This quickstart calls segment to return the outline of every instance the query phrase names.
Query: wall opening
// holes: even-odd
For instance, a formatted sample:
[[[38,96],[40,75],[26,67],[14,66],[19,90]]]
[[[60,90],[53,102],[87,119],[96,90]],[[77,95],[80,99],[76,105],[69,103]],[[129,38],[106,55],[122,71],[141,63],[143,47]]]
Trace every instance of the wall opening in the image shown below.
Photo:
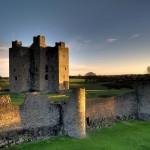
[[[48,72],[48,66],[46,64],[45,68],[45,72]]]
[[[15,76],[15,80],[17,80],[17,76]]]
[[[90,121],[88,116],[86,119],[86,123],[89,127],[90,125]]]
[[[48,80],[48,74],[45,75],[45,80]]]
[[[14,71],[15,73],[15,69],[14,67]]]

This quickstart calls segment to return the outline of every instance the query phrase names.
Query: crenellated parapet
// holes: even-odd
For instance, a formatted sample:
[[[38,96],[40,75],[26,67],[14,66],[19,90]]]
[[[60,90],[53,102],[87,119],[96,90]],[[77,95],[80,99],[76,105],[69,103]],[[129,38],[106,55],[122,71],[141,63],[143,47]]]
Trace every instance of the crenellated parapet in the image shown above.
[[[65,48],[65,43],[63,42],[56,42],[55,45],[55,47],[60,47]]]
[[[46,47],[45,41],[45,37],[40,35],[33,37],[33,44],[41,47]]]
[[[15,47],[21,47],[22,46],[22,42],[20,41],[15,40],[17,41],[12,41],[12,48]]]

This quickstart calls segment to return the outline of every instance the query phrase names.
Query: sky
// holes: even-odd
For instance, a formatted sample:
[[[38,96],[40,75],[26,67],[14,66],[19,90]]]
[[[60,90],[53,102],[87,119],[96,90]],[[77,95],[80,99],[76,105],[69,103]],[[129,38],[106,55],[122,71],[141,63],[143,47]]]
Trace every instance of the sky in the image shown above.
[[[33,36],[41,35],[45,36],[47,46],[54,46],[55,42],[64,41],[69,50],[70,75],[83,75],[89,72],[93,72],[99,75],[122,74],[142,74],[146,73],[146,67],[150,65],[150,0],[11,0],[1,0],[0,3],[0,76],[9,76],[9,49],[11,46],[12,41],[17,40],[22,41],[23,46],[30,46],[33,41]]]

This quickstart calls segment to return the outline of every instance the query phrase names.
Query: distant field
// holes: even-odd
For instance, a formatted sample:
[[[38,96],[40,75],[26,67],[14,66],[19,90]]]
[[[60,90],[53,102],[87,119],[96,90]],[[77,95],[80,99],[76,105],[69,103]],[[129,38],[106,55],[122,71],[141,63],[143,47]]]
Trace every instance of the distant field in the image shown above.
[[[0,87],[5,89],[9,89],[9,80],[7,79],[0,79]]]
[[[120,123],[116,123],[113,127],[109,128],[106,128],[98,129],[94,132],[90,131],[87,132],[87,137],[82,139],[78,139],[66,137],[55,137],[44,140],[38,141],[40,142],[35,142],[27,143],[16,146],[9,148],[2,148],[2,150],[53,150],[150,150],[150,122],[134,121],[124,121]]]
[[[102,83],[85,83],[85,79],[71,79],[69,80],[70,86],[70,88],[83,88],[83,87],[87,90],[103,90],[107,88],[103,86],[102,87]]]
[[[123,88],[117,89],[108,89],[107,86],[103,86],[104,82],[96,83],[85,83],[85,79],[71,79],[69,80],[70,84],[70,89],[77,88],[85,88],[86,90],[86,98],[93,98],[106,97],[119,96],[129,92],[133,91],[133,89],[127,89]],[[26,96],[26,94],[24,93],[19,93],[21,94],[6,92],[1,92],[0,95],[2,95],[6,94],[10,95],[11,99],[13,105],[18,105],[22,104]],[[64,95],[65,94],[56,94],[48,93],[46,94],[51,102],[53,102],[63,100],[67,100],[69,97],[69,91],[68,93]],[[9,84],[8,80],[0,80],[0,85],[3,85],[3,87],[8,87],[9,85]]]

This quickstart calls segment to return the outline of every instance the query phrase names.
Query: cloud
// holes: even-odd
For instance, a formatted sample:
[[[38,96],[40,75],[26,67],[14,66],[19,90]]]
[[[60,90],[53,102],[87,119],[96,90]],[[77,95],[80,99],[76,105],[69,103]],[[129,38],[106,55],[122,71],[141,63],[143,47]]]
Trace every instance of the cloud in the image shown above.
[[[4,42],[0,41],[0,59],[3,58],[8,58],[9,56],[9,49],[10,45],[6,42]]]
[[[88,72],[92,72],[96,73],[97,69],[97,67],[87,65],[81,64],[71,64],[70,67],[70,73],[68,74],[73,75],[78,75],[79,74],[84,75]]]
[[[141,36],[141,34],[135,34],[133,35],[129,38],[133,39],[137,38]]]
[[[0,58],[0,76],[7,77],[9,76],[9,59],[7,58]]]
[[[91,43],[93,41],[91,40],[84,40],[84,43]]]
[[[9,74],[9,49],[10,45],[6,42],[4,42],[0,41],[0,76],[5,76],[3,77],[7,76],[8,78]]]
[[[109,38],[105,40],[108,42],[106,43],[112,43],[117,41],[117,39],[115,38]]]
[[[0,46],[0,59],[3,58],[8,58],[9,56],[8,57],[9,53],[8,49],[2,49]]]

